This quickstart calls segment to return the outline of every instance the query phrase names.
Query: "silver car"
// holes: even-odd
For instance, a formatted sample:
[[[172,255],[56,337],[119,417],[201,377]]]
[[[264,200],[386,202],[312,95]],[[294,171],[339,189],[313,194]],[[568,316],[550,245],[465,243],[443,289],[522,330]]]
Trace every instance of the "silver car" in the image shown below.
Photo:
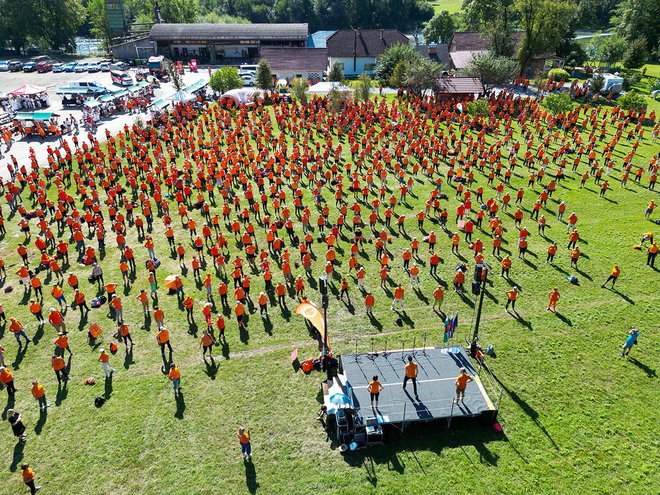
[[[88,63],[82,62],[76,65],[74,69],[74,72],[79,73],[86,72],[87,70]]]
[[[0,61],[0,72],[4,72],[9,70],[9,65],[8,61]]]
[[[55,73],[58,72],[64,72],[64,64],[60,63],[54,63],[52,67],[52,71]]]
[[[100,71],[100,67],[98,63],[92,62],[87,64],[87,72],[91,73],[95,73]]]

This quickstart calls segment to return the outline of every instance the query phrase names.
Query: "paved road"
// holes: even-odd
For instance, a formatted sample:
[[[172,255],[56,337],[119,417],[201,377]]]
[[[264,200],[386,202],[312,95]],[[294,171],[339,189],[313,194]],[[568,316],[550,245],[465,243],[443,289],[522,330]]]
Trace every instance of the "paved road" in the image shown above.
[[[63,109],[61,98],[55,94],[58,88],[64,86],[69,82],[81,80],[90,81],[97,81],[114,91],[122,87],[113,84],[109,73],[102,72],[89,74],[85,73],[40,73],[2,72],[0,76],[0,91],[9,92],[25,84],[29,84],[46,87],[51,105],[47,110],[66,116],[72,115],[79,120],[82,116],[81,107]],[[8,177],[7,165],[10,154],[14,155],[21,164],[29,159],[30,153],[30,147],[34,149],[40,164],[45,164],[48,146],[58,146],[58,140],[53,137],[42,143],[38,138],[29,140],[25,138],[19,141],[15,141],[10,151],[0,162],[0,176],[4,178]],[[101,121],[95,134],[101,140],[105,140],[105,130],[109,129],[112,134],[119,132],[125,124],[132,125],[135,120],[136,116],[123,113]],[[155,92],[155,99],[171,96],[175,91],[170,83],[161,85]],[[184,84],[190,84],[201,78],[208,80],[208,74],[205,70],[198,73],[186,73],[183,78]],[[86,132],[81,129],[81,133],[86,136]],[[4,144],[2,148],[4,154]]]

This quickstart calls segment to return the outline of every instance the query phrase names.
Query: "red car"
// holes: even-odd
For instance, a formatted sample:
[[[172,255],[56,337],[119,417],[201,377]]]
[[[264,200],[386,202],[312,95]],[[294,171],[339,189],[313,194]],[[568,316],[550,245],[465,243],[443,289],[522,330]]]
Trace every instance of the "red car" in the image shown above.
[[[48,72],[52,70],[53,66],[53,61],[51,60],[44,60],[37,63],[36,68],[37,72],[42,73]]]

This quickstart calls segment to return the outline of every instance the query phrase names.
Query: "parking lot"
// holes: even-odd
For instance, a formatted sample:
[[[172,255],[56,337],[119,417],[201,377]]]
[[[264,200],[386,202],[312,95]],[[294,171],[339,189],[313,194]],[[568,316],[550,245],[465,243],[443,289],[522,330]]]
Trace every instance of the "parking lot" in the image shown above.
[[[61,97],[56,94],[58,88],[62,87],[73,81],[94,81],[98,82],[113,92],[123,87],[113,84],[109,72],[85,73],[58,73],[48,72],[44,73],[30,72],[20,72],[0,72],[0,92],[8,93],[26,84],[47,88],[50,105],[46,110],[64,116],[72,115],[78,120],[82,118],[82,107],[63,107]],[[10,151],[5,158],[0,160],[0,176],[7,177],[6,167],[7,159],[11,153],[20,161],[28,159],[30,147],[34,149],[40,161],[45,161],[47,146],[57,144],[56,138],[47,139],[43,144],[39,139],[33,138],[29,140],[25,138],[15,142]],[[105,140],[105,130],[109,129],[113,134],[117,132],[127,123],[131,125],[135,120],[135,116],[125,113],[121,113],[102,120],[99,124],[96,134],[100,140]],[[199,73],[192,73],[186,72],[183,76],[183,84],[190,84],[202,78],[208,80],[208,72],[200,69]],[[172,95],[175,91],[171,83],[163,83],[160,88],[155,90],[155,99],[166,98]],[[126,71],[135,76],[135,68]]]

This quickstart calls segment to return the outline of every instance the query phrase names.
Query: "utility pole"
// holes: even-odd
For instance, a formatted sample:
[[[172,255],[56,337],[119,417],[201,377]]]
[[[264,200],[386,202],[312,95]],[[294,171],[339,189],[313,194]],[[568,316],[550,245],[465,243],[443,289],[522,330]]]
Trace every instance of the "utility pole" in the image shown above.
[[[322,368],[327,374],[328,380],[332,379],[330,367],[328,365],[328,340],[327,317],[327,311],[329,302],[328,287],[328,279],[326,275],[319,277],[319,289],[322,297],[323,319],[324,326],[322,350]]]

